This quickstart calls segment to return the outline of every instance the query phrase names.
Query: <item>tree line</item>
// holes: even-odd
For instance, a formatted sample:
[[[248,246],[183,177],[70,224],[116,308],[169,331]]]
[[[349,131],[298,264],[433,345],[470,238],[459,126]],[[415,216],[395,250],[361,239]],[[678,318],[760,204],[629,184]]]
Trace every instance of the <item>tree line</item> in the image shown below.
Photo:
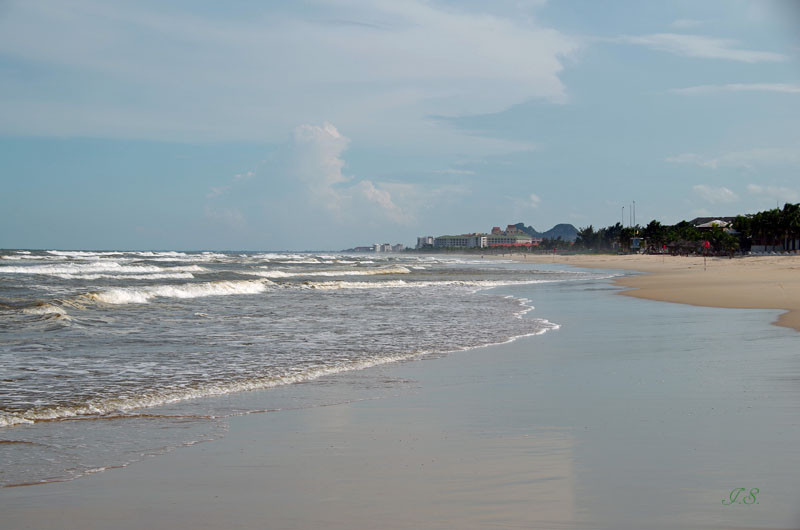
[[[633,238],[642,238],[642,251],[686,254],[704,251],[704,242],[709,241],[709,251],[716,253],[732,253],[738,250],[748,251],[754,245],[764,245],[785,250],[797,250],[797,241],[800,237],[800,204],[786,203],[782,209],[778,208],[762,211],[757,213],[737,216],[732,224],[733,232],[725,230],[718,226],[706,231],[701,231],[689,222],[684,220],[674,225],[664,225],[654,219],[645,226],[638,225],[625,227],[620,223],[595,230],[592,225],[580,229],[573,248],[597,251],[630,251]]]

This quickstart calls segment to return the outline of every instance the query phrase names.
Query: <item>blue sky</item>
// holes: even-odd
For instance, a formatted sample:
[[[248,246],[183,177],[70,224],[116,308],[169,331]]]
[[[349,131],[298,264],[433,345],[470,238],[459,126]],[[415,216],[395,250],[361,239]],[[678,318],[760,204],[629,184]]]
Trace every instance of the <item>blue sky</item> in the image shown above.
[[[211,2],[8,1],[0,5],[0,248],[261,249],[338,249],[377,242],[413,243],[418,235],[487,231],[493,226],[524,222],[544,231],[557,223],[612,225],[636,201],[637,221],[675,222],[703,215],[737,215],[800,200],[800,4],[792,1],[621,2],[571,1],[357,1],[239,2],[232,6]]]

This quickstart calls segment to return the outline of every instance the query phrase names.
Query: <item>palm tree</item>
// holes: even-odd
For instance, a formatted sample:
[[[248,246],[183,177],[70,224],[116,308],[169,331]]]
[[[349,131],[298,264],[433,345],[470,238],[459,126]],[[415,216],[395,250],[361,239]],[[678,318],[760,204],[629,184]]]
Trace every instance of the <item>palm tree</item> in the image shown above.
[[[786,203],[781,213],[782,223],[787,241],[785,246],[787,250],[796,250],[796,242],[797,238],[800,234],[800,204]]]

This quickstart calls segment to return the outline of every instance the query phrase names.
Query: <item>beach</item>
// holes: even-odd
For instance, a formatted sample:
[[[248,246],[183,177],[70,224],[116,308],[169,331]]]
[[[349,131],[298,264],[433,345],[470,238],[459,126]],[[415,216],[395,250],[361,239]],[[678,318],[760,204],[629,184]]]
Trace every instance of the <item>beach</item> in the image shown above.
[[[797,528],[800,522],[797,504],[800,428],[796,420],[800,373],[796,331],[770,325],[780,310],[720,309],[622,297],[610,278],[496,287],[491,293],[528,298],[535,308],[523,318],[545,318],[561,327],[511,342],[336,374],[303,383],[225,396],[226,408],[265,411],[228,418],[225,436],[71,481],[0,490],[4,528],[418,528],[541,528],[600,529]],[[561,266],[539,265],[546,271]],[[641,278],[624,276],[622,283]]]
[[[629,255],[580,254],[576,255],[536,256],[512,255],[511,259],[533,263],[557,263],[586,268],[615,269],[642,272],[647,274],[622,277],[616,281],[617,285],[631,288],[620,292],[625,296],[710,307],[760,309],[779,309],[785,311],[776,318],[775,324],[800,331],[800,256],[750,256],[731,259],[715,257],[711,258],[662,255]]]

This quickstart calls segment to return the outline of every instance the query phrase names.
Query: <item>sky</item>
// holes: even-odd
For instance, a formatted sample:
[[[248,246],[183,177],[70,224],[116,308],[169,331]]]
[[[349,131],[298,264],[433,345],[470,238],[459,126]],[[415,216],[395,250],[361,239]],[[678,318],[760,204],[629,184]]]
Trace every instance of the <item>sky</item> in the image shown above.
[[[334,250],[386,242],[413,245],[417,236],[483,232],[520,221],[543,232],[558,223],[599,227],[630,220],[634,200],[639,225],[654,219],[670,224],[699,216],[731,216],[800,201],[800,2],[789,0],[630,1],[556,0],[435,1],[411,0],[187,1],[0,0],[0,248],[238,250]]]

